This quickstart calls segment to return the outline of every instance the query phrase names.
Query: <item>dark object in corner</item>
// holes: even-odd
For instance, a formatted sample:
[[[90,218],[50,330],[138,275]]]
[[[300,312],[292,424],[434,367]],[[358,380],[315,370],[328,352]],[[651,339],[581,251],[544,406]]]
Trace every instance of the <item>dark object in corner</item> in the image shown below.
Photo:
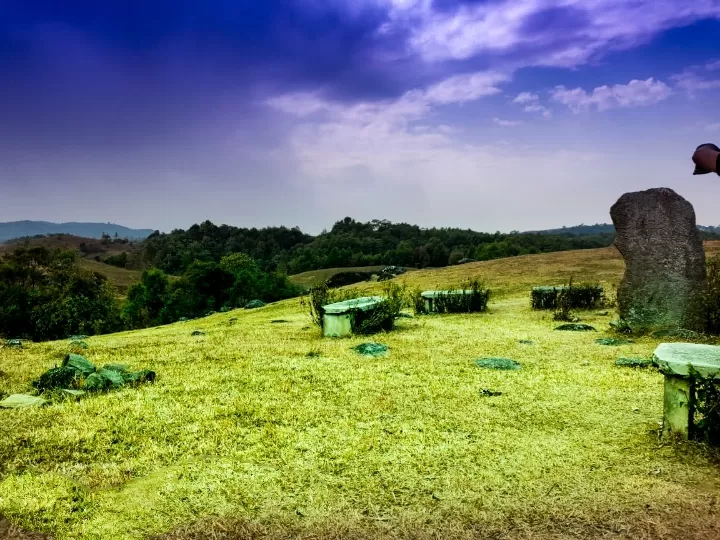
[[[714,171],[708,170],[703,168],[698,165],[696,165],[694,170],[693,175],[698,175],[709,174]],[[720,148],[718,148],[715,144],[711,143],[706,143],[698,146],[696,151],[704,147],[709,147],[716,152],[720,152]],[[718,174],[720,175],[720,169],[716,163],[716,169]],[[720,162],[720,155],[717,160]]]

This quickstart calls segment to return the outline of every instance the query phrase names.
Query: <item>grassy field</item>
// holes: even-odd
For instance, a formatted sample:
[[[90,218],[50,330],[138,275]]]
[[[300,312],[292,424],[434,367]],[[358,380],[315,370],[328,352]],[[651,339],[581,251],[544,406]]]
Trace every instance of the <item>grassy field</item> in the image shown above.
[[[495,292],[486,314],[401,318],[395,331],[370,338],[391,347],[387,357],[364,358],[350,349],[368,338],[323,339],[295,299],[256,310],[241,310],[154,329],[90,338],[86,356],[95,364],[120,363],[158,371],[156,384],[73,401],[60,402],[44,409],[0,410],[0,513],[25,528],[54,534],[57,539],[325,538],[421,539],[720,539],[720,468],[717,455],[695,444],[672,444],[658,439],[657,430],[662,414],[662,376],[655,371],[615,367],[617,357],[649,357],[659,341],[646,338],[615,348],[593,342],[606,334],[611,316],[583,313],[583,321],[596,326],[598,333],[555,332],[550,314],[529,310],[529,286],[595,278],[609,287],[620,280],[623,262],[613,248],[522,257],[412,273],[401,278],[414,287],[452,286],[466,277],[481,277]],[[0,391],[25,392],[30,382],[67,353],[66,341],[0,350]],[[523,364],[519,371],[489,371],[474,366],[475,358],[505,356]],[[361,284],[358,293],[375,291],[383,284]],[[720,252],[720,243],[707,244],[708,253]],[[482,389],[503,392],[494,398],[481,394]],[[198,328],[206,335],[190,336]]]

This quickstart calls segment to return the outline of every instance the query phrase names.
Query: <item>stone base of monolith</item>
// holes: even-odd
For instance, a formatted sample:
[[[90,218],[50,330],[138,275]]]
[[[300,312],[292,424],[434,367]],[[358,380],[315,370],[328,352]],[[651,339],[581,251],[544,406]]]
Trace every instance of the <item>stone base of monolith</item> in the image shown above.
[[[617,234],[615,245],[625,260],[626,271],[618,290],[618,309],[620,317],[635,331],[684,328],[700,332],[705,330],[706,322],[704,302],[707,285],[705,256],[700,235],[697,229],[694,209],[689,202],[669,188],[657,188],[644,191],[624,194],[612,207],[610,212]]]

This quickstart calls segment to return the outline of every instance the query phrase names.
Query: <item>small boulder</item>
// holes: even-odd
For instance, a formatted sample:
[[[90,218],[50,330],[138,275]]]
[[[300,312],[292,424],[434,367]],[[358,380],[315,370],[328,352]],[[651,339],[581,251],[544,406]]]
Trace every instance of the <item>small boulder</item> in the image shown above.
[[[379,343],[364,343],[351,348],[360,354],[364,356],[368,356],[377,357],[386,355],[389,349],[387,346]]]
[[[205,335],[205,332],[198,330],[196,330],[192,332],[191,336],[201,336]]]
[[[252,300],[245,305],[245,309],[254,309],[263,307],[267,304],[261,300],[255,299],[257,300]]]
[[[530,340],[522,339],[524,340],[519,340],[520,345],[521,344],[528,345],[534,345],[535,343],[534,341]]]
[[[569,323],[556,327],[555,330],[564,331],[596,331],[596,329],[590,325],[579,323]]]
[[[493,397],[502,395],[502,392],[489,390],[487,389],[481,389],[480,391],[480,395],[482,396]]]
[[[595,343],[602,345],[611,346],[616,346],[633,343],[633,340],[627,340],[609,337],[595,339]]]
[[[45,405],[47,401],[40,397],[36,396],[32,396],[25,394],[14,394],[9,396],[0,402],[0,408],[10,408],[17,409],[21,408],[38,407]]]
[[[10,339],[6,341],[5,346],[9,348],[23,348],[23,344],[22,340],[18,339]]]
[[[653,364],[652,360],[639,358],[621,358],[615,361],[616,366],[630,367],[639,368],[643,368],[651,366]]]
[[[475,364],[479,367],[487,369],[502,370],[519,370],[522,366],[517,362],[511,359],[505,358],[496,358],[490,357],[476,360]]]

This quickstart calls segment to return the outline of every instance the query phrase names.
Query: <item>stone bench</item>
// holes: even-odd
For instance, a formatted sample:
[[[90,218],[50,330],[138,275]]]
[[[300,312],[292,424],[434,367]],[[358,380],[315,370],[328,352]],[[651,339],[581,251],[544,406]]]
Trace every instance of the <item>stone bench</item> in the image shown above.
[[[676,433],[687,439],[693,424],[694,403],[692,402],[694,393],[691,385],[689,365],[701,376],[707,378],[716,378],[720,383],[720,346],[688,343],[662,343],[656,349],[653,356],[653,361],[665,376],[664,391],[664,402],[663,429],[664,433]]]
[[[476,291],[470,290],[464,290],[460,289],[458,290],[437,290],[425,291],[421,293],[424,303],[424,308],[426,313],[438,312],[438,308],[436,300],[439,298],[456,297],[473,294]],[[486,291],[477,291],[483,293]]]
[[[364,297],[331,304],[323,306],[323,336],[328,337],[343,337],[350,336],[356,329],[356,320],[355,313],[361,312],[371,315],[374,310],[378,308],[385,298],[380,296],[372,296],[370,297]]]

